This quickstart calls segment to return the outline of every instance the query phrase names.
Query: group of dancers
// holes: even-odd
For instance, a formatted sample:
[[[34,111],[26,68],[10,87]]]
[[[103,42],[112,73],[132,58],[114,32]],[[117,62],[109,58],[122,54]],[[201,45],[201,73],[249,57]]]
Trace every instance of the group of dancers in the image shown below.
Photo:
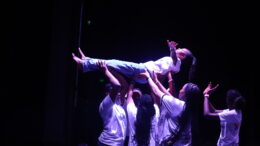
[[[110,83],[106,84],[106,95],[99,107],[99,112],[103,122],[103,130],[98,139],[98,146],[123,146],[128,135],[128,146],[184,146],[199,145],[198,138],[198,117],[202,114],[207,117],[220,120],[221,130],[217,145],[220,146],[239,146],[239,134],[242,118],[242,110],[245,100],[237,89],[231,89],[227,91],[226,99],[228,108],[224,110],[218,110],[210,103],[209,96],[217,89],[218,85],[214,86],[210,82],[203,92],[200,90],[199,86],[191,82],[186,82],[179,91],[176,91],[174,80],[174,75],[180,72],[182,66],[187,66],[189,69],[189,77],[192,76],[196,63],[196,59],[190,50],[186,48],[177,48],[177,42],[166,40],[171,54],[155,61],[150,61],[143,63],[137,63],[112,59],[108,60],[86,57],[79,47],[80,57],[72,53],[73,60],[75,61],[79,68],[86,72],[97,70],[103,71]],[[148,84],[151,90],[151,94],[143,94],[141,90],[135,87],[136,84]],[[168,80],[168,87],[166,88],[158,76],[166,76]],[[199,102],[204,96],[203,113],[200,113]]]

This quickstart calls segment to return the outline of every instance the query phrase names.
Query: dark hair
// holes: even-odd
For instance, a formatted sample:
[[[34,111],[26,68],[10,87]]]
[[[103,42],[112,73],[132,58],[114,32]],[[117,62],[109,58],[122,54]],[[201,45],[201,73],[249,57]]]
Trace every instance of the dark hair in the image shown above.
[[[187,78],[188,76],[188,82],[192,82],[194,80],[194,76],[197,63],[197,60],[195,56],[191,53],[189,54],[187,54],[186,58],[182,61],[183,67],[182,69],[186,71],[188,75]]]
[[[140,96],[135,94],[137,93],[134,92],[134,90],[135,90],[139,91],[142,95],[142,91],[138,88],[134,88],[133,90],[133,94],[132,96]]]
[[[135,105],[138,106],[139,104],[140,99],[142,95],[142,91],[138,88],[134,88],[133,90],[132,97],[133,100]],[[141,94],[134,92],[135,90],[139,91]]]
[[[192,61],[189,71],[189,72],[188,76],[189,82],[193,82],[194,81],[195,73],[197,62],[197,60],[195,56],[191,55]]]
[[[107,83],[106,85],[105,83],[105,92],[106,92],[110,93],[112,90],[112,84],[111,83]]]
[[[185,83],[190,82],[194,82],[195,78],[195,74],[197,63],[197,59],[192,54],[188,54],[184,60],[182,60],[181,65],[180,72],[176,74],[175,75],[176,80],[175,81],[176,83],[175,84],[178,91]]]
[[[135,134],[134,139],[136,142],[138,146],[148,146],[150,141],[150,133],[152,125],[152,120],[155,114],[154,102],[151,96],[147,94],[144,94],[140,99],[140,103],[139,103],[136,117],[135,128]]]
[[[186,127],[187,129],[190,123],[191,125],[191,130],[192,136],[191,141],[192,139],[192,145],[199,145],[199,135],[198,130],[199,132],[198,120],[199,116],[202,112],[201,111],[202,103],[201,101],[202,93],[198,86],[192,83],[188,83],[184,85],[186,85],[185,92],[186,99],[185,104],[185,108],[180,117],[178,120],[178,124],[177,125],[178,127],[176,131],[172,131],[172,135],[170,139],[172,143],[175,143],[181,136],[182,132],[186,130]]]
[[[233,108],[238,109],[242,109],[244,108],[245,100],[241,94],[237,89],[232,89],[228,90],[226,95],[227,99],[227,102],[228,106],[233,106]]]

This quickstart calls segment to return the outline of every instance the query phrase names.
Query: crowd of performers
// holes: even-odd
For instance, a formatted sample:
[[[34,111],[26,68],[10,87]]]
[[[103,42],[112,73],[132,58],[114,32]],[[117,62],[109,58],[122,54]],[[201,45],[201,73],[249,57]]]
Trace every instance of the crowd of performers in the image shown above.
[[[239,134],[242,118],[242,110],[245,100],[237,89],[231,89],[227,91],[226,96],[227,109],[221,110],[215,109],[209,99],[210,95],[218,88],[218,84],[213,86],[211,81],[203,91],[195,84],[191,80],[193,77],[196,64],[196,58],[188,48],[177,48],[178,43],[167,40],[170,52],[170,55],[161,58],[155,61],[150,61],[142,63],[137,63],[113,59],[111,60],[100,59],[87,57],[79,48],[80,55],[79,57],[72,53],[73,59],[81,70],[85,72],[101,70],[110,82],[105,85],[106,95],[100,104],[99,108],[99,112],[103,122],[103,130],[98,139],[98,146],[123,146],[127,142],[128,146],[183,146],[200,145],[198,134],[199,129],[198,116],[203,115],[211,119],[219,120],[221,128],[220,135],[216,145],[221,146],[239,146]],[[187,78],[189,79],[178,91],[175,87],[175,75],[181,73],[182,68],[188,68]],[[138,84],[148,84],[150,89],[150,94],[143,94],[142,90],[135,87]],[[161,76],[164,76],[167,80],[167,87],[162,83]],[[203,109],[202,113],[199,109]]]

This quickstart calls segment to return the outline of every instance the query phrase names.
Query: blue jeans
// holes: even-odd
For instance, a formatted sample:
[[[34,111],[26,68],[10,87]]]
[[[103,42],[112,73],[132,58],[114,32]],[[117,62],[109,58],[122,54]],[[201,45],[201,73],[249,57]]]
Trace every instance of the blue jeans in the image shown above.
[[[86,72],[97,70],[99,69],[97,62],[100,60],[105,61],[105,62],[107,66],[108,67],[112,68],[116,71],[128,77],[133,77],[131,76],[137,75],[144,72],[146,68],[144,64],[140,63],[136,63],[125,61],[118,60],[114,59],[108,60],[92,58],[87,58],[89,59],[84,60],[83,67],[83,71]],[[136,81],[140,83],[146,83],[147,81],[143,80],[145,79],[135,78]]]

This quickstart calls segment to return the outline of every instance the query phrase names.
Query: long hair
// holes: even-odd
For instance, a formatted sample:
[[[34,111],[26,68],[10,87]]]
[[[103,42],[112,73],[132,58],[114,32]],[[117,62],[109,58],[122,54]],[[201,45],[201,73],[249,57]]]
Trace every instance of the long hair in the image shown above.
[[[189,71],[188,78],[189,82],[193,82],[195,79],[195,73],[197,64],[197,60],[195,56],[191,55],[192,60]]]
[[[203,95],[200,89],[197,85],[192,83],[188,83],[185,90],[186,101],[185,102],[185,111],[184,111],[182,119],[186,125],[181,125],[180,132],[181,132],[186,128],[189,123],[188,122],[190,122],[191,127],[192,145],[194,146],[198,146],[200,145],[199,128],[200,130],[199,121],[200,117],[201,119],[203,108],[203,101],[202,99]],[[186,120],[187,122],[185,122]]]
[[[189,82],[193,82],[195,75],[194,76],[195,72],[197,63],[197,60],[195,56],[190,52],[190,54],[187,54],[186,58],[182,61],[182,68],[186,73],[188,81]]]
[[[177,90],[179,90],[185,83],[189,82],[194,83],[195,81],[195,76],[197,64],[197,60],[195,56],[190,52],[190,54],[187,54],[186,58],[183,61],[182,59],[181,65],[180,72],[176,74],[175,75],[175,82]]]
[[[140,99],[140,104],[139,102],[137,113],[135,125],[135,134],[134,139],[138,146],[148,146],[150,141],[150,133],[152,125],[152,120],[155,114],[154,102],[151,96],[147,94],[144,94]]]
[[[177,129],[176,131],[173,131],[171,137],[167,140],[166,141],[166,143],[168,143],[167,141],[170,141],[171,144],[174,144],[181,136],[182,132],[183,132],[188,128],[189,124],[191,124],[192,144],[193,145],[199,145],[199,132],[198,134],[199,129],[199,125],[198,120],[199,116],[202,112],[201,108],[199,107],[202,107],[201,96],[202,98],[202,93],[197,85],[196,85],[192,83],[188,83],[186,84],[185,93],[186,99],[185,104],[185,108],[180,117],[178,120]],[[165,144],[165,145],[169,145],[167,144]]]

